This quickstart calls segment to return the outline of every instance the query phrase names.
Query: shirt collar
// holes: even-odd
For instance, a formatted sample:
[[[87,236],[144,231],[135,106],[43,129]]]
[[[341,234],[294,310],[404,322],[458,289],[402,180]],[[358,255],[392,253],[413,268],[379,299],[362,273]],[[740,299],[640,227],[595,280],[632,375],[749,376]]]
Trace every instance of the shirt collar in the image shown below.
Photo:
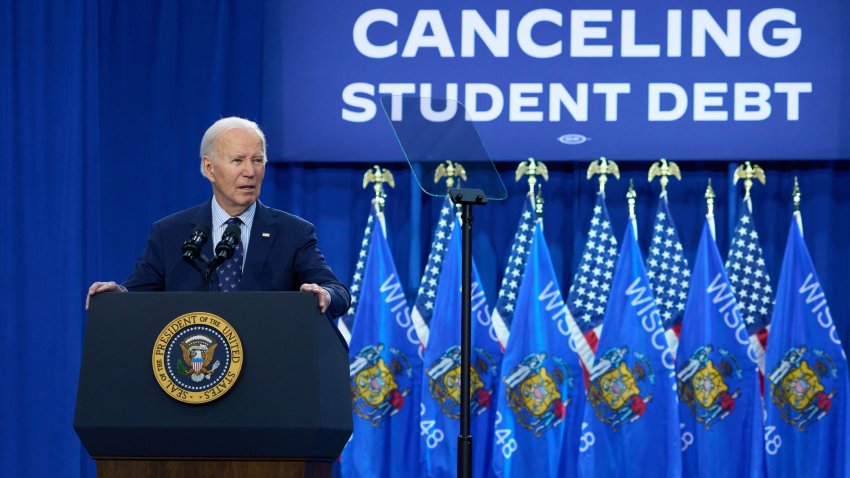
[[[211,202],[211,208],[212,224],[213,228],[222,227],[231,217],[218,203],[214,196]],[[256,208],[256,201],[241,214],[235,217],[240,218],[245,225],[251,224]]]

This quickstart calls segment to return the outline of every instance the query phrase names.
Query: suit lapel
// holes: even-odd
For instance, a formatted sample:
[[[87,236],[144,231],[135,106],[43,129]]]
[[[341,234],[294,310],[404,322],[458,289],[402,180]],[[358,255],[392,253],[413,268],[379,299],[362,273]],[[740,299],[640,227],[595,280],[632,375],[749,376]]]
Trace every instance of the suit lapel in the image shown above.
[[[257,206],[251,232],[243,275],[238,290],[245,291],[250,291],[254,289],[264,266],[267,262],[267,258],[273,244],[276,239],[275,235],[275,231],[273,227],[274,221],[267,207],[257,201]]]

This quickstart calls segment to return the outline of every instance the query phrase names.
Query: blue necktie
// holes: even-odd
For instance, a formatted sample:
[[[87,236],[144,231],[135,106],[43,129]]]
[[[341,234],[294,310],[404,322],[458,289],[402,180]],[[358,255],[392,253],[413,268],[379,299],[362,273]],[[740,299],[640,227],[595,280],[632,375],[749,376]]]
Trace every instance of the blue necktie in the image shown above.
[[[243,253],[243,248],[241,238],[235,249],[232,257],[221,264],[218,269],[219,287],[222,292],[231,292],[236,290],[241,280],[242,275]],[[242,220],[238,218],[231,218],[226,221],[226,225],[234,225],[241,226]]]

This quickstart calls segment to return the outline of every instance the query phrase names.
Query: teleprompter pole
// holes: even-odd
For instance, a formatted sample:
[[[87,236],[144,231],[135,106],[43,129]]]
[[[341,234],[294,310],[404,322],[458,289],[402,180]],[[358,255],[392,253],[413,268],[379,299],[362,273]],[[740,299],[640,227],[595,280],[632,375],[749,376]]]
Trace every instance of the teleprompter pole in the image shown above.
[[[471,356],[471,288],[472,266],[472,206],[486,204],[486,197],[481,189],[450,188],[447,192],[454,203],[462,206],[462,291],[461,336],[461,372],[460,407],[460,431],[458,439],[457,478],[472,478],[472,438],[470,430],[470,378]]]

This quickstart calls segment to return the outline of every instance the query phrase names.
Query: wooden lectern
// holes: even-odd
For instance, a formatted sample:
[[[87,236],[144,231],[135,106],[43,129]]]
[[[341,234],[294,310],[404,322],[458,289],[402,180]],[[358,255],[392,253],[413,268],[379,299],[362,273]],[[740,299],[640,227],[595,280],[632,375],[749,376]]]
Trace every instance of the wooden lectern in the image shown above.
[[[331,477],[331,462],[339,456],[353,429],[346,345],[330,321],[319,313],[313,294],[296,292],[176,293],[104,293],[93,298],[87,322],[75,412],[74,428],[88,452],[96,460],[99,478],[168,477]],[[241,337],[242,367],[239,378],[224,395],[206,404],[189,404],[174,399],[162,389],[154,372],[152,359],[156,343],[164,328],[177,317],[199,311],[224,318]]]

